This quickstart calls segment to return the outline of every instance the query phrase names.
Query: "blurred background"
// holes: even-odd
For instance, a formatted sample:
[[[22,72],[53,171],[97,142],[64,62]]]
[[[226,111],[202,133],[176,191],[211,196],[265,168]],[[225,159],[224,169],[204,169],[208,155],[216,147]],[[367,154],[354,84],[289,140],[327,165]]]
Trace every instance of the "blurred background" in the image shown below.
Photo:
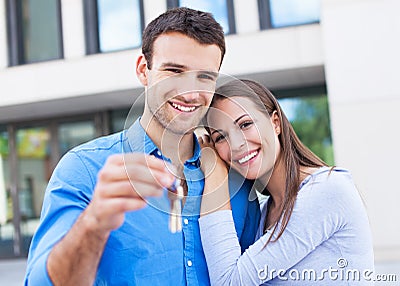
[[[22,280],[29,244],[38,223],[45,187],[54,168],[61,156],[71,148],[90,139],[122,130],[131,105],[144,90],[135,76],[135,60],[140,53],[141,33],[146,24],[170,7],[185,6],[211,12],[223,27],[226,35],[227,53],[220,72],[241,78],[249,78],[259,81],[274,92],[302,141],[329,164],[345,167],[351,171],[367,208],[373,236],[377,274],[397,274],[397,284],[400,279],[400,192],[398,163],[400,159],[400,130],[399,126],[400,94],[400,22],[399,18],[400,2],[396,0],[127,0],[0,0],[0,280],[7,276]],[[141,114],[142,105],[132,111]],[[14,277],[10,268],[19,271]]]

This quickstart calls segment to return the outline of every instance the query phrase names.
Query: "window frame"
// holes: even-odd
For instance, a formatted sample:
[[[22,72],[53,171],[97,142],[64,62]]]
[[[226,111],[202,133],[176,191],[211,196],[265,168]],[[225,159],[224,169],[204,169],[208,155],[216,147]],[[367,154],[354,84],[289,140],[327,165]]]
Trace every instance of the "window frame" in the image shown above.
[[[28,62],[24,57],[23,31],[22,22],[22,8],[21,3],[15,0],[6,0],[6,23],[7,29],[8,51],[8,66],[15,66],[28,64],[32,64],[49,61],[62,59],[64,58],[63,35],[62,15],[61,8],[61,0],[56,0],[58,25],[58,50],[59,56],[55,58],[51,58],[43,60],[39,60]]]
[[[84,9],[85,41],[86,51],[86,55],[101,54],[109,53],[139,48],[142,45],[126,48],[122,48],[117,50],[109,51],[104,51],[104,52],[100,50],[100,41],[98,19],[99,21],[98,12],[98,0],[83,0]],[[145,26],[144,7],[143,0],[138,0],[139,2],[140,26],[140,30],[143,32]]]
[[[260,30],[274,29],[278,29],[282,28],[299,26],[313,24],[321,22],[319,21],[313,21],[301,23],[285,25],[284,26],[274,27],[272,24],[272,17],[271,12],[272,14],[270,0],[257,0],[258,4],[259,16],[259,20]]]
[[[236,34],[236,29],[235,16],[234,5],[233,1],[235,0],[226,0],[227,8],[228,23],[229,33],[226,33],[225,36]],[[167,9],[170,9],[180,7],[179,4],[179,0],[167,0]]]

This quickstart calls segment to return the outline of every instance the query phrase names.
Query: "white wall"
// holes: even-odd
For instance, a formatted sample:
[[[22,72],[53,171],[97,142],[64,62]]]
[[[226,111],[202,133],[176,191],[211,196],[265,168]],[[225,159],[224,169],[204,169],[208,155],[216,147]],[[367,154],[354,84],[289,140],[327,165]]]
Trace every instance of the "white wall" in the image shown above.
[[[62,26],[64,57],[66,59],[71,59],[83,57],[85,54],[85,37],[84,20],[83,1],[79,0],[61,0]]]
[[[350,169],[365,201],[369,216],[373,234],[376,261],[400,260],[400,186],[399,182],[400,144],[399,118],[400,104],[400,22],[399,18],[400,2],[396,0],[323,0],[321,27],[324,40],[325,68],[329,99],[333,141],[336,164]]]

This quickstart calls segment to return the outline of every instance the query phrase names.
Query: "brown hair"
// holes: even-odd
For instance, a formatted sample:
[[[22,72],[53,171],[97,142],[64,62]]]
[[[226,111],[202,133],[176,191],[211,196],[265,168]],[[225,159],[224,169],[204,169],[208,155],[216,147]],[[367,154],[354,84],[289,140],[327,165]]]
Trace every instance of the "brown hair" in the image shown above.
[[[170,32],[179,32],[195,40],[201,44],[208,45],[217,45],[221,51],[221,64],[224,57],[225,51],[225,42],[223,29],[220,24],[216,21],[210,13],[199,11],[184,7],[181,7],[168,10],[149,23],[145,29],[142,36],[142,52],[148,64],[148,68],[151,69],[152,62],[153,48],[154,41],[162,34]]]
[[[278,137],[281,149],[281,156],[277,159],[284,162],[284,167],[286,174],[286,180],[285,193],[282,210],[276,222],[274,222],[275,226],[266,244],[278,240],[281,236],[285,229],[291,216],[301,181],[300,176],[300,167],[318,167],[327,166],[327,164],[317,156],[302,143],[297,136],[292,126],[280,106],[274,95],[265,87],[259,83],[251,80],[233,80],[223,85],[216,90],[211,106],[217,101],[236,96],[241,97],[247,97],[251,99],[261,111],[270,115],[276,111],[280,121],[280,127],[281,131]],[[271,240],[277,228],[278,223],[282,218],[282,225],[280,228],[278,236],[275,240]],[[264,229],[265,233],[267,226],[265,222]]]

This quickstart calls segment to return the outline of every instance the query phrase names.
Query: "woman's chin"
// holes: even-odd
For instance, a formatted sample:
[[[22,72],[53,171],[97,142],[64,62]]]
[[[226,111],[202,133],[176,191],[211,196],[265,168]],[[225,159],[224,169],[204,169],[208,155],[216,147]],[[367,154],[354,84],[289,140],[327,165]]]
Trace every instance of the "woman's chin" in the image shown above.
[[[235,167],[235,169],[239,174],[245,178],[250,180],[254,180],[258,178],[259,177],[259,173],[257,172],[253,172],[252,170],[236,169]]]

